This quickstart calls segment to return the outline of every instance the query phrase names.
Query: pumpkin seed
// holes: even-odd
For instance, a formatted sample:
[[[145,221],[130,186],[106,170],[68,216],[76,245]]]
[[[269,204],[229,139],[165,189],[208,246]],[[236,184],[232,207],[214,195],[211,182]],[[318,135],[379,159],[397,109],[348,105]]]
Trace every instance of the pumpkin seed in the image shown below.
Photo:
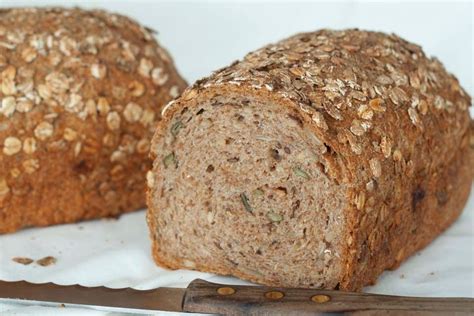
[[[175,137],[176,137],[179,131],[184,125],[181,121],[178,121],[174,123],[171,128],[171,134]]]
[[[177,164],[176,159],[174,153],[170,153],[164,157],[163,162],[165,166],[165,168],[167,168],[172,165],[174,165],[176,169],[177,168]]]
[[[248,212],[252,212],[253,210],[249,202],[249,200],[245,193],[241,193],[240,196],[242,202],[245,208]]]
[[[269,212],[268,214],[267,212],[267,217],[270,221],[275,222],[279,222],[283,220],[283,216],[274,212]]]
[[[309,174],[302,169],[298,167],[294,167],[293,170],[294,174],[305,179],[310,179],[310,178]]]

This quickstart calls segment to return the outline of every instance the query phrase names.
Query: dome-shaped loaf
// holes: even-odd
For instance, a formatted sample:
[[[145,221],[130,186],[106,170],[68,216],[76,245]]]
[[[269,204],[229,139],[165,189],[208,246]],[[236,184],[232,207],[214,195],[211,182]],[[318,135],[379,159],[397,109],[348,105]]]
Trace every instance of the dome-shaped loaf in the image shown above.
[[[245,58],[196,83],[166,108],[153,140],[151,152],[155,157],[153,169],[148,175],[148,219],[153,239],[154,256],[157,263],[174,268],[182,267],[232,275],[274,286],[315,287],[357,290],[374,281],[384,269],[393,268],[448,227],[460,213],[470,191],[473,175],[469,145],[470,99],[453,76],[435,59],[427,58],[419,47],[393,35],[355,30],[323,31],[298,35],[248,54]]]
[[[86,11],[78,9],[7,9],[0,12],[0,233],[11,232],[22,227],[47,225],[114,215],[138,209],[145,205],[145,172],[151,165],[147,158],[150,140],[163,105],[178,95],[186,85],[179,76],[168,53],[156,43],[150,31],[125,17],[100,11]]]

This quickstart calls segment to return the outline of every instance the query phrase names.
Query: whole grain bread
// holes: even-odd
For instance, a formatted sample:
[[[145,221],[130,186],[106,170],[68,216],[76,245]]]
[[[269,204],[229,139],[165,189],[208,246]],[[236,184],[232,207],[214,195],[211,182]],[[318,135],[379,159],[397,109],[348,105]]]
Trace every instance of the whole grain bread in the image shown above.
[[[0,9],[0,220],[0,233],[11,232],[26,226],[41,226],[116,215],[141,208],[145,205],[145,175],[152,163],[148,158],[149,144],[163,105],[178,95],[186,85],[178,74],[168,53],[156,43],[150,30],[123,16],[95,10],[49,8],[45,9]]]
[[[153,255],[157,264],[174,269],[187,268],[234,276],[271,286],[315,287],[358,291],[365,285],[373,283],[384,270],[395,268],[410,255],[425,246],[452,223],[461,212],[469,194],[473,177],[473,151],[469,128],[471,120],[468,110],[471,101],[454,76],[448,73],[437,59],[426,57],[421,48],[394,35],[356,30],[320,31],[300,34],[250,53],[243,59],[197,82],[166,107],[152,142],[153,169],[148,174],[148,222],[153,243]]]

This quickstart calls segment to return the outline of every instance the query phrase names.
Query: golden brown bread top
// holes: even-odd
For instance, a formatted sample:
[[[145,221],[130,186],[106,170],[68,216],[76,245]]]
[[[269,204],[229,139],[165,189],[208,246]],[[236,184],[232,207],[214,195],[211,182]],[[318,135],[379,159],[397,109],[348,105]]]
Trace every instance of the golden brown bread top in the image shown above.
[[[161,106],[179,94],[186,84],[179,76],[167,52],[156,43],[151,32],[128,18],[98,10],[64,9],[55,8],[41,9],[0,9],[0,202],[13,188],[29,181],[24,177],[32,177],[47,160],[47,154],[63,152],[65,163],[78,164],[84,161],[92,162],[86,169],[94,168],[93,164],[101,160],[110,162],[113,173],[126,169],[128,156],[136,153],[143,157],[147,155],[150,139],[156,123],[159,119]]]
[[[426,57],[419,46],[410,43],[396,36],[354,29],[341,31],[324,30],[300,34],[250,53],[241,61],[219,70],[209,77],[198,81],[193,87],[196,92],[210,87],[229,86],[249,87],[257,91],[267,91],[294,102],[313,123],[317,136],[321,141],[321,151],[329,155],[340,153],[337,159],[344,159],[331,168],[333,176],[342,180],[380,178],[384,171],[384,161],[394,161],[395,165],[400,164],[401,171],[410,174],[414,172],[414,167],[423,165],[432,169],[440,161],[434,157],[445,156],[450,157],[452,149],[456,148],[470,121],[468,109],[471,103],[470,97],[460,86],[456,78],[447,72],[437,59]],[[187,99],[191,90],[187,90],[182,99]],[[373,183],[367,182],[368,189],[373,187]],[[385,168],[393,168],[392,162]]]

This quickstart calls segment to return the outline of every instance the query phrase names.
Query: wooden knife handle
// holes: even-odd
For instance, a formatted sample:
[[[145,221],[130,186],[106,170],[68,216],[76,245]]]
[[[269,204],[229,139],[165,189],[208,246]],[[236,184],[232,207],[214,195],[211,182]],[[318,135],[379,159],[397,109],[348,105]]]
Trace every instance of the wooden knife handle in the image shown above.
[[[398,315],[435,315],[439,314],[460,315],[474,314],[474,299],[466,298],[426,298],[393,296],[325,290],[252,286],[222,285],[198,279],[191,282],[187,288],[183,302],[183,310],[187,312],[210,313],[229,315],[312,315],[331,312],[348,313],[359,315]]]

